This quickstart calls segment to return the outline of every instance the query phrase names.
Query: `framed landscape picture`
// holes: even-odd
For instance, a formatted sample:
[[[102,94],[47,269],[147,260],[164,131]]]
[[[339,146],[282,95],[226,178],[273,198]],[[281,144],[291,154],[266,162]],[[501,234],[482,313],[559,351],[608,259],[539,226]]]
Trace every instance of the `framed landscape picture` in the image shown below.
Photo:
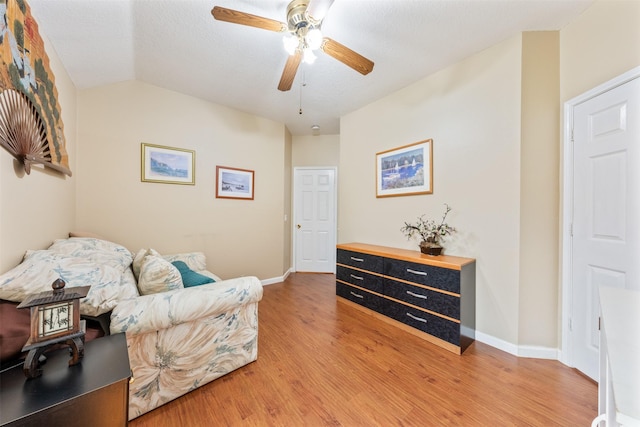
[[[254,200],[254,171],[250,170],[220,166],[216,166],[216,173],[217,178],[216,189],[216,198],[244,199],[249,200]]]
[[[433,193],[433,169],[432,165],[433,141],[429,139],[412,144],[377,153],[376,158],[376,197],[384,197],[401,196]]]
[[[141,181],[146,182],[167,183],[174,184],[195,185],[195,151],[191,150],[141,143],[141,157],[142,161],[141,174]]]

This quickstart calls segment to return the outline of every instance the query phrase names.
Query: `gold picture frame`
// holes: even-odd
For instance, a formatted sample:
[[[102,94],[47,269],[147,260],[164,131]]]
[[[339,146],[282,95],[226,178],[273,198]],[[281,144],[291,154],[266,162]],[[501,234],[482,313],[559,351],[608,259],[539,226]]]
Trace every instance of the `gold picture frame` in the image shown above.
[[[186,149],[143,143],[141,143],[141,181],[146,182],[176,184],[185,185],[195,185],[195,151]]]
[[[433,194],[433,139],[428,139],[423,141],[376,153],[376,198],[427,194]]]

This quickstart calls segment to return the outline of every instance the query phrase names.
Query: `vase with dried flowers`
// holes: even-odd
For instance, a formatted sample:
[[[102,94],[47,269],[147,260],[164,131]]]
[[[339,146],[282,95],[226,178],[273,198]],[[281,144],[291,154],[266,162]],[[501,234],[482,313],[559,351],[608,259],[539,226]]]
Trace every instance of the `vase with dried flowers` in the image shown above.
[[[401,230],[409,240],[417,236],[420,238],[420,249],[422,253],[429,255],[440,255],[443,248],[441,244],[444,240],[446,236],[451,234],[457,230],[445,222],[448,214],[452,209],[449,205],[445,203],[445,211],[441,220],[439,223],[434,220],[425,218],[425,215],[420,216],[415,223],[405,223]]]

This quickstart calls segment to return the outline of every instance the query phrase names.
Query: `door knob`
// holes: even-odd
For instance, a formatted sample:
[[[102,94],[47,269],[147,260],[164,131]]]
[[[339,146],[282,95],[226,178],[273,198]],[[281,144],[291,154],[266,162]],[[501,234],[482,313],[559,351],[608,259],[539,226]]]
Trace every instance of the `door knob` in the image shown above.
[[[300,229],[301,227],[301,225],[299,224],[297,224],[297,228]]]

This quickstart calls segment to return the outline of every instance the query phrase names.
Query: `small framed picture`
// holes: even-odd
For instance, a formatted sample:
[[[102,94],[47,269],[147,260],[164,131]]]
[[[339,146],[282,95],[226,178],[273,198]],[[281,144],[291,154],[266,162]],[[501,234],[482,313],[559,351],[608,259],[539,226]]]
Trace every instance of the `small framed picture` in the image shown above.
[[[377,153],[376,158],[376,197],[382,197],[401,196],[433,193],[433,167],[432,159],[433,153],[432,140],[429,139],[412,144]]]
[[[195,185],[195,151],[191,150],[141,143],[141,180],[144,182],[167,183],[172,184]]]
[[[229,167],[217,166],[216,169],[217,182],[216,187],[216,198],[244,199],[249,200],[254,200],[254,171]]]

